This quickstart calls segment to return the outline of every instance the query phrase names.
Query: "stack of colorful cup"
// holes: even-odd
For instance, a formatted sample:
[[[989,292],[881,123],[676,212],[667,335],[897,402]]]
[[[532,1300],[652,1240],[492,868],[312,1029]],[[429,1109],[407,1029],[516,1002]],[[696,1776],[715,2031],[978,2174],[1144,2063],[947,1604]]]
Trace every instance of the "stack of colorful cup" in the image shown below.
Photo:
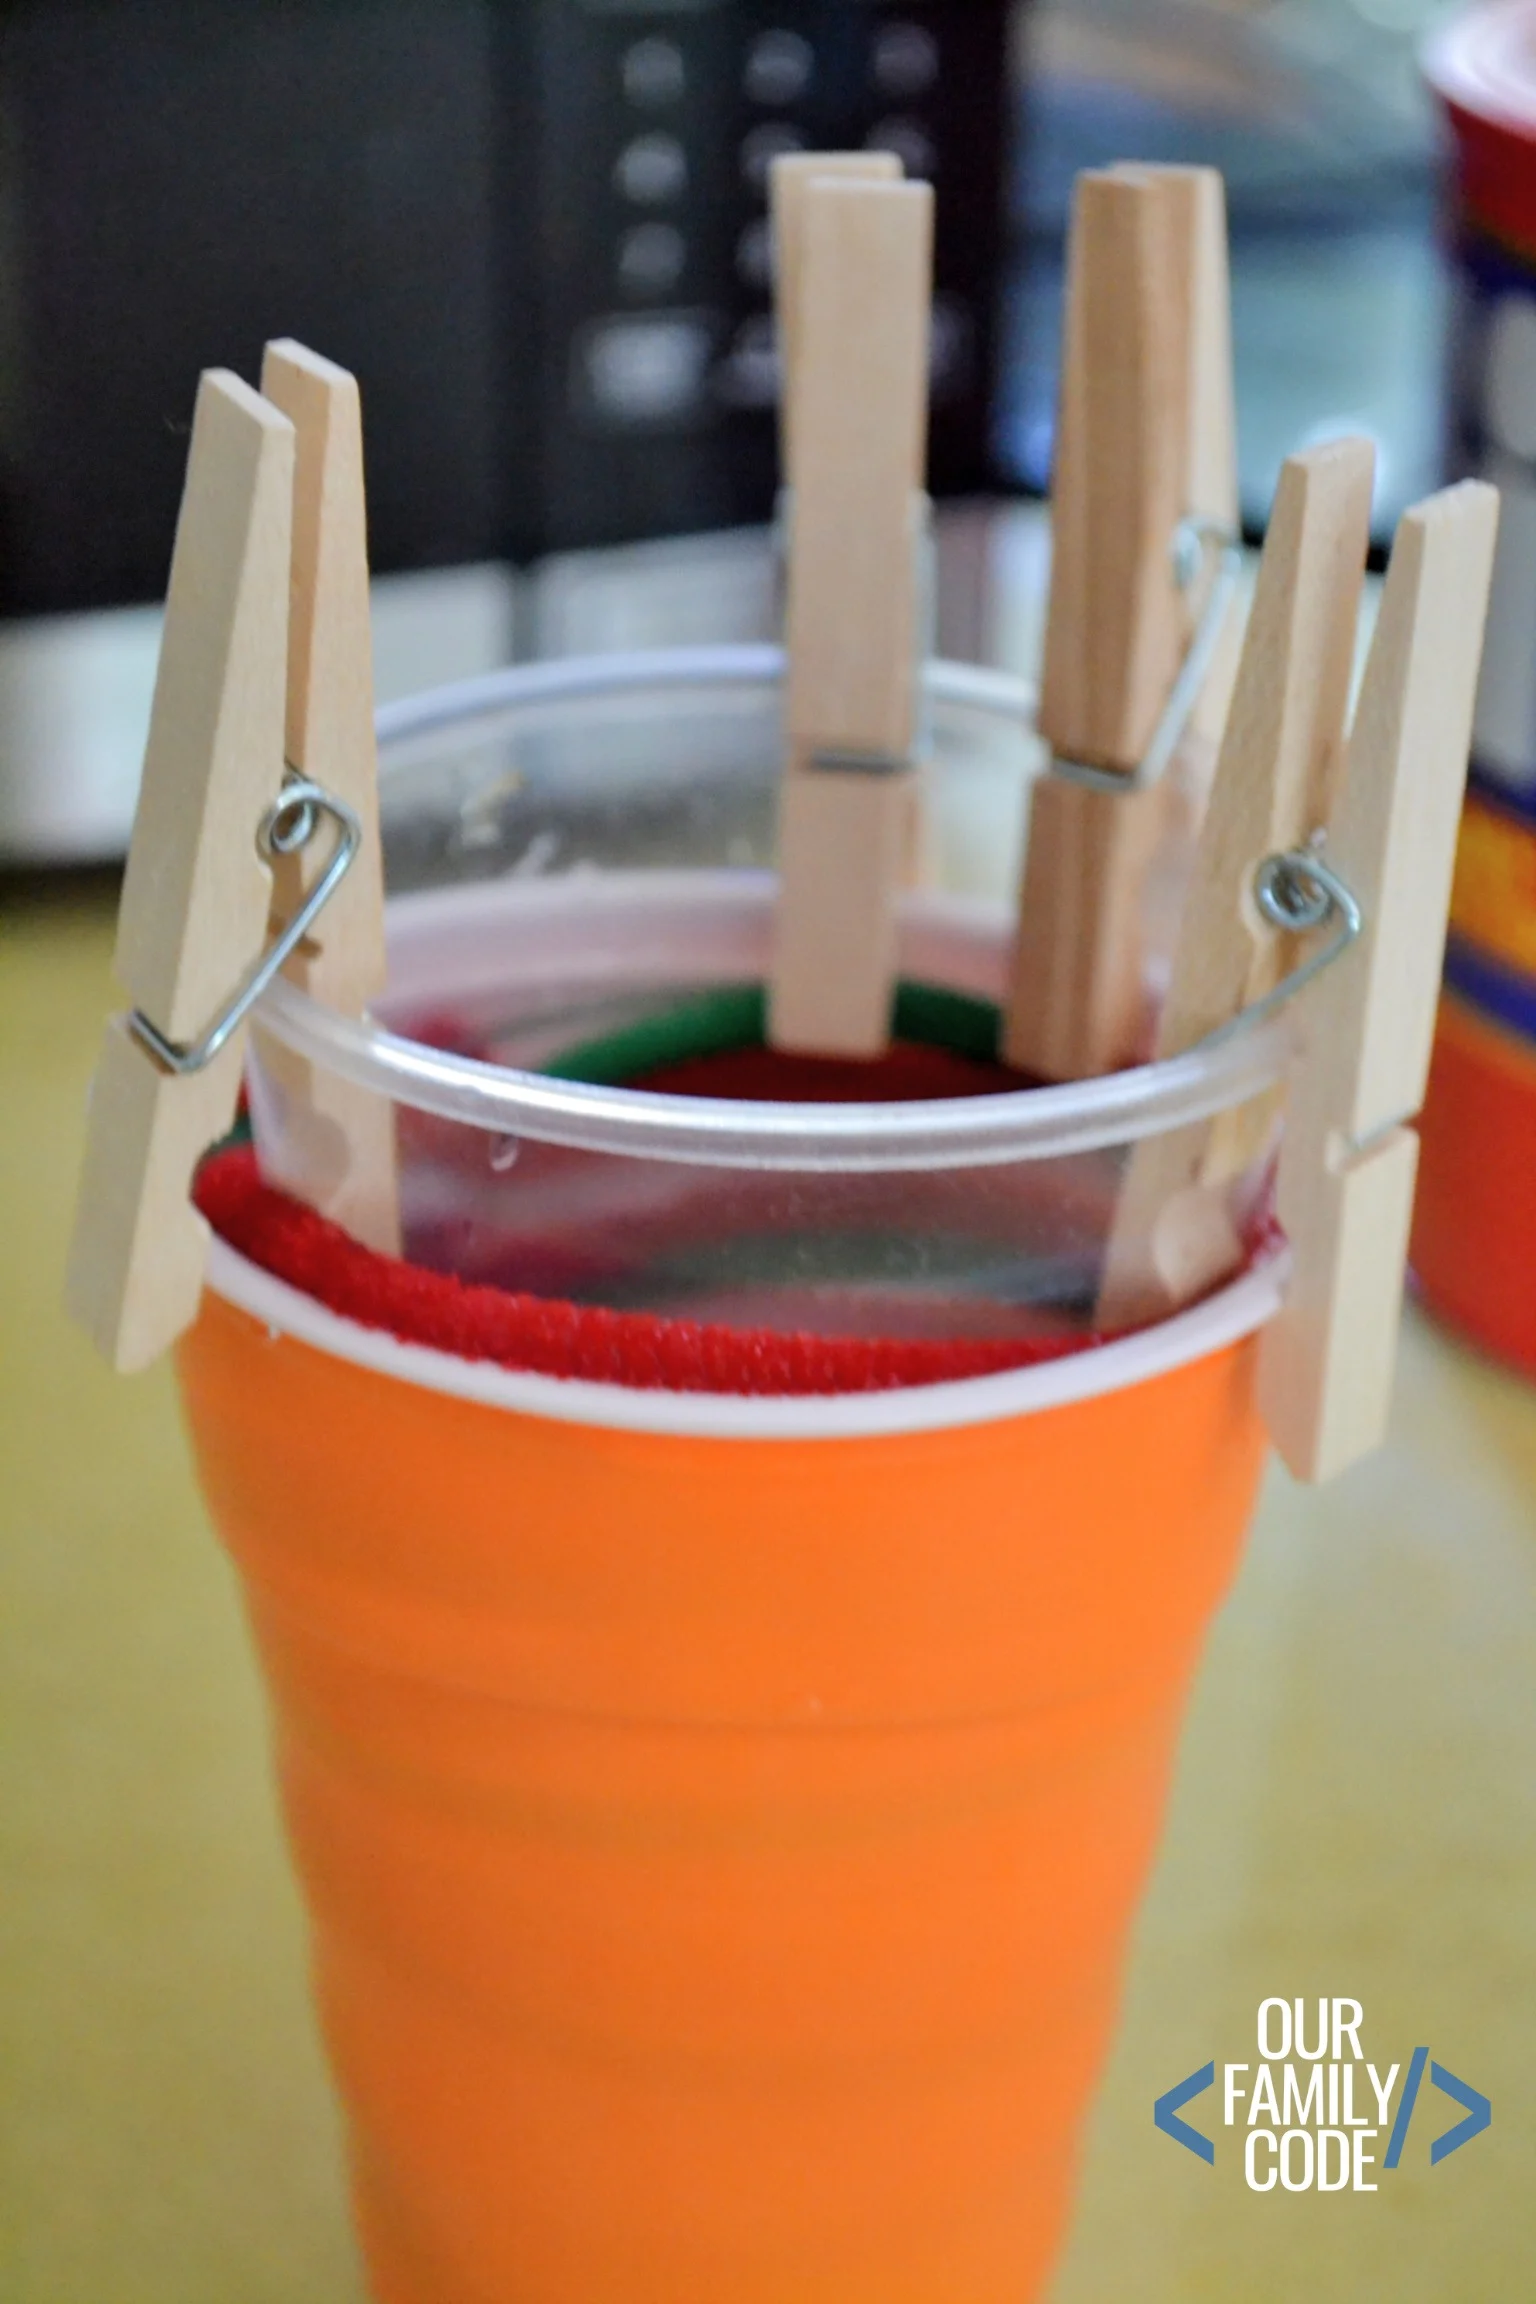
[[[1497,482],[1503,508],[1447,954],[1446,983],[1429,1094],[1421,1124],[1422,1162],[1412,1254],[1419,1285],[1431,1306],[1495,1353],[1536,1376],[1536,6],[1511,0],[1458,18],[1432,46],[1427,69],[1454,131],[1456,159],[1452,246],[1456,274],[1450,451],[1454,474],[1473,473]]]

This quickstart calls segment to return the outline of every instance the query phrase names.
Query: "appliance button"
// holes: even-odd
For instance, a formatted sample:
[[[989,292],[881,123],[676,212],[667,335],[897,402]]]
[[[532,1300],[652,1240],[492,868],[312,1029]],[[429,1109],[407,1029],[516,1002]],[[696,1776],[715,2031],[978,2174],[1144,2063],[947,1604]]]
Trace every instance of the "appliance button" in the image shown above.
[[[917,179],[930,179],[936,174],[938,155],[933,138],[921,122],[905,115],[881,121],[866,138],[866,149],[892,152],[901,160],[907,177]]]
[[[735,255],[736,272],[743,284],[754,290],[765,292],[771,286],[773,275],[772,240],[771,228],[767,218],[757,218],[747,224],[738,238]]]
[[[814,53],[809,43],[799,34],[786,30],[771,30],[757,37],[747,53],[744,75],[744,91],[751,102],[765,106],[788,106],[805,95],[814,75]]]
[[[740,155],[743,177],[750,186],[760,191],[766,187],[773,161],[782,155],[805,149],[805,138],[799,131],[781,123],[765,123],[749,132],[743,141]]]
[[[640,318],[609,318],[590,325],[579,342],[578,355],[591,405],[608,422],[625,427],[672,422],[697,413],[703,403],[705,378],[712,350],[712,330],[700,314],[670,313]]]
[[[649,206],[669,204],[679,199],[687,187],[688,165],[685,149],[677,137],[659,131],[635,137],[621,152],[614,168],[614,182],[622,197],[636,204]]]
[[[771,314],[754,315],[742,323],[716,374],[716,390],[721,400],[740,409],[761,409],[773,407],[778,402],[780,387],[780,366],[776,326]]]
[[[620,240],[617,263],[618,275],[623,287],[636,295],[666,294],[676,287],[685,266],[687,250],[683,235],[669,223],[650,222],[630,228]]]
[[[970,308],[957,297],[941,294],[934,298],[931,314],[929,348],[930,394],[935,404],[957,398],[970,388],[975,364],[975,322]]]
[[[895,22],[882,27],[875,36],[871,60],[872,78],[883,95],[898,101],[909,101],[930,91],[938,77],[939,53],[937,40],[928,28],[908,22]]]
[[[679,101],[686,90],[687,73],[683,52],[674,41],[657,36],[643,39],[630,46],[623,55],[621,67],[624,94],[633,105],[648,108],[664,106]]]

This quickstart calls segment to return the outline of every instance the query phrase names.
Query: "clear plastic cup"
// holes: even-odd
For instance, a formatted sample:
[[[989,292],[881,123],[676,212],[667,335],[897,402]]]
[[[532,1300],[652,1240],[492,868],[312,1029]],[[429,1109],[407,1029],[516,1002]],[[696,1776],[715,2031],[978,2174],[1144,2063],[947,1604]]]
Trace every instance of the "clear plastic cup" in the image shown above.
[[[663,652],[520,667],[386,709],[380,723],[390,958],[388,989],[369,1024],[338,1017],[281,980],[261,1000],[251,1066],[253,1123],[263,1169],[306,1195],[316,1153],[262,1048],[264,1035],[394,1107],[404,1253],[411,1262],[538,1297],[736,1328],[842,1337],[1069,1340],[1088,1333],[1127,1151],[1137,1139],[1261,1099],[1280,1077],[1283,1028],[1240,1031],[1219,1047],[1065,1086],[1007,1087],[907,1101],[779,1101],[655,1090],[627,1083],[679,1063],[707,1085],[711,1060],[760,1038],[773,923],[781,652],[757,647]],[[962,1083],[995,1052],[1029,782],[1038,764],[1026,682],[968,667],[934,663],[925,674],[929,725],[911,879],[900,909],[898,1034],[947,1049]],[[1264,1184],[1264,1153],[1227,1188],[1235,1239],[1248,1233]]]

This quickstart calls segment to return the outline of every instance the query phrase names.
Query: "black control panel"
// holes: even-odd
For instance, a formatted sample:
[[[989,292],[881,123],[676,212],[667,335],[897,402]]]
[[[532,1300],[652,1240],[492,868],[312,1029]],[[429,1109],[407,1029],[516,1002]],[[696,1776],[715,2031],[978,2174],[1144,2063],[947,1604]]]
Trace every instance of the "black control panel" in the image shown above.
[[[1,0],[0,613],[31,613],[154,597],[164,585],[197,370],[222,363],[255,378],[265,337],[292,333],[358,371],[366,398],[372,555],[382,570],[512,557],[763,519],[776,487],[776,361],[765,191],[773,156],[799,148],[890,147],[938,192],[931,474],[939,492],[986,486],[1008,141],[1010,0],[241,0]]]
[[[773,496],[777,387],[766,188],[773,158],[796,149],[882,147],[899,153],[909,174],[932,179],[938,192],[930,471],[939,491],[985,486],[1004,175],[1008,6],[979,1],[752,0],[672,7],[580,0],[546,9],[540,62],[541,208],[553,260],[541,277],[539,412],[548,487],[535,524],[543,539],[571,543],[763,516]]]

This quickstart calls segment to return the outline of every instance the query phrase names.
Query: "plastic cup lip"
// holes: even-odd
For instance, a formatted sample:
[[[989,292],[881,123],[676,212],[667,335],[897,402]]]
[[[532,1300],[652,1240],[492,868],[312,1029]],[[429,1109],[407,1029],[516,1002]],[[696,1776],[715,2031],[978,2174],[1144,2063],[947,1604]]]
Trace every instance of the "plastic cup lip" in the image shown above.
[[[570,656],[513,666],[438,687],[379,707],[374,719],[382,772],[388,772],[394,755],[426,738],[538,705],[556,706],[605,696],[691,689],[769,691],[781,685],[786,663],[785,649],[775,643],[752,643],[621,651],[592,656]],[[1034,681],[1002,670],[932,659],[923,667],[922,684],[926,700],[1010,720],[1023,732],[1031,732],[1039,693]]]
[[[289,1049],[364,1088],[425,1112],[497,1133],[601,1153],[716,1167],[811,1173],[865,1173],[991,1165],[1085,1153],[1205,1119],[1260,1095],[1281,1077],[1289,1043],[1283,1018],[1217,1046],[1081,1082],[950,1101],[857,1105],[731,1102],[564,1081],[452,1054],[325,1008],[280,978],[265,991],[255,1013],[262,1026]],[[651,651],[517,666],[386,706],[377,716],[382,770],[407,746],[480,722],[490,725],[522,708],[665,690],[776,686],[785,660],[776,646]],[[1025,734],[1034,693],[1031,683],[970,666],[932,663],[924,671],[928,698],[1004,720]],[[599,892],[609,876],[593,874],[580,885]],[[562,884],[521,883],[528,892]]]
[[[1479,124],[1507,131],[1527,144],[1536,140],[1536,10],[1529,0],[1494,0],[1494,4],[1473,7],[1440,27],[1425,43],[1422,58],[1426,79],[1443,100]]]
[[[521,1371],[407,1342],[339,1315],[253,1264],[217,1236],[211,1240],[206,1282],[214,1294],[260,1322],[267,1331],[396,1381],[524,1416],[619,1431],[723,1441],[865,1440],[997,1423],[1080,1403],[1156,1379],[1255,1335],[1280,1307],[1291,1259],[1283,1246],[1264,1254],[1231,1283],[1184,1312],[1123,1338],[1031,1367],[921,1386],[836,1395],[754,1396],[641,1389]]]

